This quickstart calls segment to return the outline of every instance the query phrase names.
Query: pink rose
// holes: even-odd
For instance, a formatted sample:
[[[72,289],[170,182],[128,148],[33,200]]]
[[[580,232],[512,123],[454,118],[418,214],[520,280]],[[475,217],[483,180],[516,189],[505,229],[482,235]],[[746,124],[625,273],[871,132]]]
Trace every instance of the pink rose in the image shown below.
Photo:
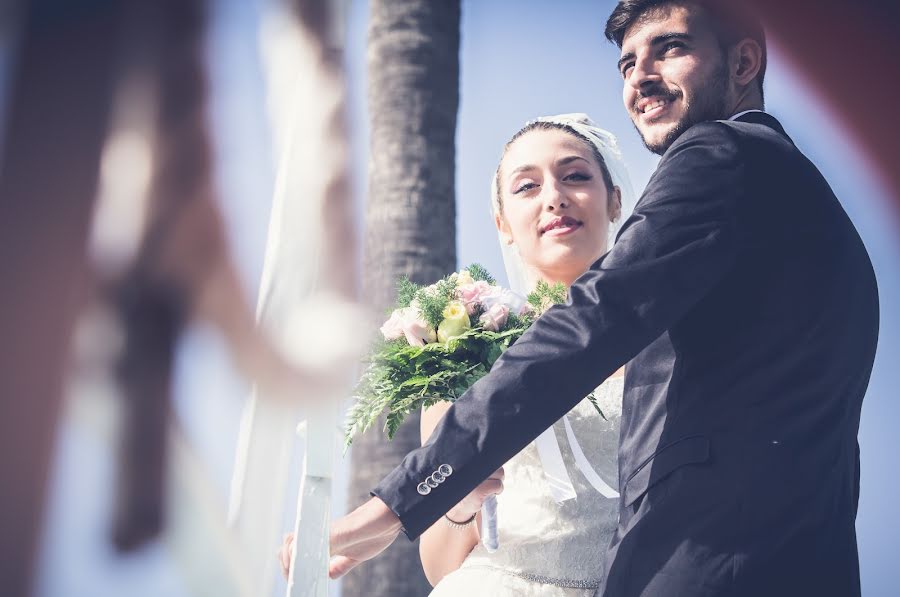
[[[422,318],[418,308],[414,306],[401,309],[401,324],[402,332],[411,346],[423,346],[427,343],[434,343],[437,339],[436,331]]]
[[[389,319],[380,329],[383,336],[386,340],[393,340],[398,339],[404,335],[402,324],[402,316],[401,309],[395,309],[392,313]]]
[[[473,283],[465,284],[460,285],[457,289],[457,297],[465,306],[468,315],[473,315],[478,306],[482,303],[484,298],[497,291],[497,287],[491,285],[485,281],[480,280]]]
[[[509,307],[502,303],[495,303],[484,313],[481,316],[479,320],[485,329],[491,331],[497,331],[506,323],[509,313]]]
[[[411,346],[423,346],[427,343],[436,342],[436,332],[421,316],[417,305],[412,305],[408,307],[394,310],[389,320],[379,329],[386,340],[394,340],[405,336]]]

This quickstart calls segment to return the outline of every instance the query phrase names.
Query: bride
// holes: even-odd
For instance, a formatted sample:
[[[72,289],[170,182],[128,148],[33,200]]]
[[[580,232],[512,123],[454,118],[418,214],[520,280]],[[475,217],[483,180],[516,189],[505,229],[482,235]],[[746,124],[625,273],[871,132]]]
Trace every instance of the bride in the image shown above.
[[[497,597],[528,596],[592,596],[599,583],[598,571],[617,520],[617,449],[624,377],[621,369],[594,392],[602,416],[587,398],[466,497],[420,537],[420,554],[426,576],[434,587],[431,597],[457,597],[464,594]],[[595,126],[585,114],[568,114],[537,119],[522,127],[506,145],[491,188],[493,211],[511,289],[526,295],[538,280],[570,285],[609,249],[617,228],[636,201],[614,136]],[[486,496],[498,495],[499,549],[490,554],[480,542],[480,511]],[[424,411],[421,420],[422,442],[426,441],[450,405],[440,403]],[[278,554],[283,574],[287,575],[294,536],[288,534]]]
[[[617,448],[623,386],[622,369],[596,389],[595,396],[602,415],[587,398],[478,487],[421,536],[420,553],[426,576],[434,587],[431,596],[488,595],[495,597],[531,595],[554,596],[592,595],[599,584],[600,562],[617,523]],[[608,250],[624,210],[633,208],[634,196],[615,139],[580,113],[541,118],[526,125],[506,144],[492,187],[493,212],[512,289],[526,294],[539,280],[570,285]],[[480,542],[480,510],[486,496],[498,494],[499,549],[490,554]],[[426,441],[450,405],[442,402],[424,411],[421,420],[422,442]]]

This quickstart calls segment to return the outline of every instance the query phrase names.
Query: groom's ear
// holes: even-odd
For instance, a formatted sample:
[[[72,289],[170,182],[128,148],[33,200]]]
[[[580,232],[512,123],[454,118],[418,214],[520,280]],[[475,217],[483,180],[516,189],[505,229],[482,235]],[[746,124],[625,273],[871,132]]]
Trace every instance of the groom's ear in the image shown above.
[[[494,217],[495,219],[495,225],[502,239],[505,244],[513,244],[513,239],[511,230],[508,224],[501,214],[495,213]]]
[[[621,190],[618,186],[614,186],[612,192],[609,197],[608,204],[608,216],[612,224],[616,222],[621,218],[622,207]]]
[[[759,74],[762,67],[763,57],[763,50],[758,42],[750,38],[746,38],[736,44],[731,53],[732,59],[732,73],[736,84],[743,87],[750,85]]]

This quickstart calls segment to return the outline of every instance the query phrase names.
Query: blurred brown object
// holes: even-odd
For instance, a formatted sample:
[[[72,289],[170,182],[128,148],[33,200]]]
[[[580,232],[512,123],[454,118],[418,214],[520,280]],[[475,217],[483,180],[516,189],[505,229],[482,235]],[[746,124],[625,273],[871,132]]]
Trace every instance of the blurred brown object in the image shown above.
[[[112,538],[119,549],[132,550],[158,534],[162,529],[168,416],[171,406],[171,374],[177,341],[200,287],[227,254],[221,222],[212,202],[211,155],[205,117],[206,87],[203,56],[205,0],[161,0],[136,7],[126,28],[128,38],[144,44],[143,52],[134,52],[132,68],[145,68],[157,91],[153,170],[147,201],[147,225],[135,259],[119,278],[107,281],[124,330],[125,346],[116,372],[126,404],[119,456],[118,489]]]
[[[4,344],[0,367],[0,475],[3,489],[0,495],[0,586],[5,595],[29,595],[64,382],[69,339],[87,282],[86,244],[96,189],[101,149],[106,136],[118,32],[126,2],[113,0],[76,4],[47,0],[20,4],[20,26],[14,73],[10,81],[0,176],[0,334]]]
[[[886,98],[896,97],[900,91],[900,78],[897,74],[897,61],[900,57],[900,5],[894,0],[741,0],[748,9],[757,11],[764,20],[771,35],[793,64],[836,111],[861,144],[889,186],[894,201],[895,213],[900,215],[900,168],[897,163],[900,152],[900,118],[896,111],[877,107]]]
[[[300,386],[301,377],[257,327],[254,311],[245,297],[229,249],[215,195],[212,172],[213,161],[207,111],[207,87],[205,51],[206,0],[159,0],[137,5],[130,15],[125,37],[132,45],[132,58],[121,78],[126,79],[136,71],[153,81],[149,88],[155,90],[155,107],[152,125],[152,175],[146,197],[146,220],[136,254],[124,270],[100,281],[120,316],[126,343],[116,371],[125,404],[121,441],[113,538],[118,549],[132,550],[158,535],[163,527],[169,416],[171,408],[172,369],[178,340],[188,319],[205,319],[223,334],[240,371],[263,386],[274,387],[273,395]]]

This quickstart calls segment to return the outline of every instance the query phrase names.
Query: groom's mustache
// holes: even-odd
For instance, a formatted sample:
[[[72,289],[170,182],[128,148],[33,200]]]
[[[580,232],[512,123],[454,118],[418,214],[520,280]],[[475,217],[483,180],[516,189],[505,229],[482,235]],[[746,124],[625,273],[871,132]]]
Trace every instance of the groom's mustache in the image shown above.
[[[680,98],[683,94],[679,91],[668,90],[659,84],[652,84],[641,89],[636,99],[631,106],[631,110],[636,113],[638,112],[638,104],[642,99],[651,98],[656,98],[668,101],[673,101]]]

